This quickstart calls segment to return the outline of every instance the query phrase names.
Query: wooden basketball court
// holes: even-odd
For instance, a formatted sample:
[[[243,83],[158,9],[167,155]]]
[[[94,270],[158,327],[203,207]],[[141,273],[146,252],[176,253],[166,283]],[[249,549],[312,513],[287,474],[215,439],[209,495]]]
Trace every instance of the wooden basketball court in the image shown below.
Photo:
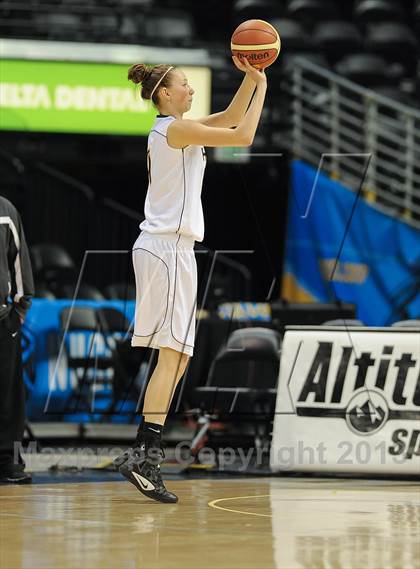
[[[416,569],[420,567],[420,486],[415,482],[277,477],[267,478],[229,477],[167,480],[167,486],[179,494],[180,502],[175,505],[164,505],[146,499],[126,481],[96,482],[46,483],[23,486],[0,485],[0,568],[71,569],[77,568],[206,569],[220,568],[335,569]]]

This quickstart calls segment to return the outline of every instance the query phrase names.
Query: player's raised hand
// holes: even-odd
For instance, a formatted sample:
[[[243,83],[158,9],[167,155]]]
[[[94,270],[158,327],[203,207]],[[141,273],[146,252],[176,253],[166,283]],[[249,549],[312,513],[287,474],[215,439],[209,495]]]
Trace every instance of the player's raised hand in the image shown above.
[[[248,74],[254,81],[254,82],[258,84],[262,84],[266,83],[266,75],[263,69],[258,69],[251,65],[246,58],[239,60],[236,56],[232,56],[233,61],[236,67],[243,72]]]

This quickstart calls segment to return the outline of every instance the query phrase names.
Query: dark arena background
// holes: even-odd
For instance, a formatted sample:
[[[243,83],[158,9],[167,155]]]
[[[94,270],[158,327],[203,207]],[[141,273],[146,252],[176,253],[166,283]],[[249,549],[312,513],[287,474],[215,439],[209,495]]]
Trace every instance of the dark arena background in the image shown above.
[[[73,0],[0,0],[0,535],[0,568],[45,568],[242,569],[420,569],[420,0],[411,0]],[[113,459],[134,444],[147,385],[158,361],[158,350],[131,347],[136,299],[131,249],[139,234],[148,186],[147,149],[149,133],[158,111],[126,77],[133,63],[171,64],[183,70],[195,92],[192,109],[184,118],[195,119],[227,109],[244,76],[232,61],[230,40],[235,29],[246,20],[265,20],[275,27],[282,41],[279,56],[266,70],[268,88],[261,118],[251,147],[206,147],[207,162],[202,193],[205,228],[204,242],[195,244],[198,284],[194,354],[174,395],[163,434],[166,459],[160,467],[166,486],[180,496],[178,504],[159,504],[142,495],[121,476]],[[26,240],[36,291],[18,331],[16,370],[9,321],[20,288],[12,289],[28,268],[23,249]],[[14,401],[24,385],[25,419]],[[11,447],[13,456],[7,464],[1,459]],[[10,212],[12,203],[25,231]]]

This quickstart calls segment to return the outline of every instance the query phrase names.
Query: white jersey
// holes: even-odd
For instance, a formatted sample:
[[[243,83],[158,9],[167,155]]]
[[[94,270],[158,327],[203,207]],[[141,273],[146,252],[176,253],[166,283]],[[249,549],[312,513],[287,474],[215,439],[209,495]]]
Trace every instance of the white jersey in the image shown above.
[[[202,184],[206,162],[206,156],[204,148],[200,146],[188,146],[182,149],[176,149],[169,146],[167,140],[167,128],[176,117],[158,115],[148,137],[147,159],[149,178],[149,184],[144,207],[145,219],[140,225],[140,229],[152,234],[167,233],[174,233],[192,238],[196,241],[202,241],[204,236],[204,220],[201,199]]]

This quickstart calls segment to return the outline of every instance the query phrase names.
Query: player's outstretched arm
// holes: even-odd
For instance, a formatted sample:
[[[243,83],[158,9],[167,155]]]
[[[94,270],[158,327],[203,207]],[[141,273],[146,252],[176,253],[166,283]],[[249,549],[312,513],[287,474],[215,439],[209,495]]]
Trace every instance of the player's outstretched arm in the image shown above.
[[[223,111],[198,119],[196,121],[207,126],[222,127],[230,128],[238,125],[241,120],[244,116],[248,107],[253,94],[255,90],[255,82],[245,66],[234,55],[232,58],[237,68],[246,74],[245,75],[241,84],[228,107]]]
[[[244,66],[256,86],[256,90],[251,103],[247,111],[240,121],[236,128],[225,128],[209,126],[200,121],[188,120],[174,120],[168,128],[167,135],[169,145],[175,148],[181,148],[190,145],[199,145],[215,147],[220,146],[250,146],[253,141],[264,103],[267,85],[266,78],[264,71],[255,69],[245,60]]]

